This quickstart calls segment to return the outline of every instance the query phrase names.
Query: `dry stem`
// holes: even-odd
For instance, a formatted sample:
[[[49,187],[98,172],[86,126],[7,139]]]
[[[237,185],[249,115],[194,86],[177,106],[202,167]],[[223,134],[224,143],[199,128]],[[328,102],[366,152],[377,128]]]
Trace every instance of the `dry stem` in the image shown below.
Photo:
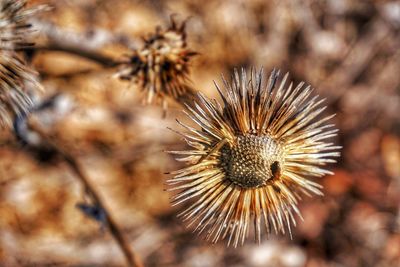
[[[51,139],[40,127],[30,124],[32,129],[41,136],[42,140],[45,140],[47,146],[54,150],[69,166],[76,175],[76,177],[80,180],[89,196],[90,196],[92,200],[94,205],[98,206],[104,213],[106,221],[106,226],[113,237],[118,244],[120,248],[124,255],[129,267],[142,267],[143,265],[137,254],[130,248],[129,244],[124,237],[122,232],[106,207],[98,194],[82,170],[77,161],[74,157],[63,149],[57,144],[51,140]]]

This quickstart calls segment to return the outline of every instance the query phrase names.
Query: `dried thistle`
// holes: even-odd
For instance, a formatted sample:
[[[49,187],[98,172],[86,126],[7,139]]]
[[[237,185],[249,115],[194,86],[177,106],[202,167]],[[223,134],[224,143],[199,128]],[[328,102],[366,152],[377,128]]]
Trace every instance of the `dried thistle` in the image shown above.
[[[139,84],[139,86],[146,96],[145,99],[146,104],[150,104],[155,100],[162,103],[165,111],[167,105],[166,98],[169,97],[183,103],[188,95],[192,95],[194,91],[187,85],[189,70],[189,59],[197,53],[187,48],[185,28],[186,20],[179,24],[175,21],[173,15],[171,18],[171,25],[168,29],[164,30],[158,27],[155,33],[144,39],[144,44],[143,48],[134,51],[128,62],[124,64],[123,68],[118,74],[119,78],[125,80],[129,80]]]
[[[0,5],[0,50],[12,50],[19,49],[31,46],[32,44],[31,42],[27,41],[27,37],[32,33],[31,26],[27,21],[28,17],[29,18],[40,9],[44,8],[44,6],[39,6],[32,8],[26,8],[26,0],[1,0]]]
[[[12,0],[2,0],[0,3],[0,124],[6,124],[10,125],[11,119],[13,115],[18,116],[27,112],[32,103],[27,93],[28,87],[35,88],[40,87],[35,80],[33,71],[21,60],[15,50],[27,47],[32,44],[27,41],[31,33],[30,24],[26,21],[31,15],[43,6],[26,10],[26,1],[22,0],[18,1]]]
[[[225,94],[217,87],[223,101],[222,105],[216,101],[209,100],[199,92],[199,102],[192,107],[187,106],[186,115],[201,128],[194,128],[177,121],[188,131],[182,134],[191,149],[182,151],[171,151],[171,153],[184,156],[178,160],[188,163],[187,167],[174,172],[174,177],[167,181],[168,189],[176,192],[173,198],[173,205],[184,203],[189,205],[178,215],[199,233],[205,232],[207,240],[214,242],[228,237],[228,245],[236,246],[243,243],[249,232],[250,224],[254,224],[255,240],[260,243],[263,223],[268,234],[273,230],[277,233],[286,233],[286,228],[291,236],[291,225],[296,225],[294,213],[301,217],[297,204],[301,193],[322,195],[321,186],[307,179],[333,173],[323,168],[328,163],[336,162],[333,158],[339,156],[339,147],[325,141],[338,133],[333,124],[324,124],[335,115],[319,118],[326,107],[321,106],[323,101],[311,96],[312,89],[308,85],[305,89],[303,81],[294,88],[292,82],[287,88],[287,73],[277,88],[279,72],[273,71],[266,85],[263,79],[261,70],[258,75],[252,71],[250,81],[242,69],[241,79],[236,71],[231,86],[224,80],[226,90]]]

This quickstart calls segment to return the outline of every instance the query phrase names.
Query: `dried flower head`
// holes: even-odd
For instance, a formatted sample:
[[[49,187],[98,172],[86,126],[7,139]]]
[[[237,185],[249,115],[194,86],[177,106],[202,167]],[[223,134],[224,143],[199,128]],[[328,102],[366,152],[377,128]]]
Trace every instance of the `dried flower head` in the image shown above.
[[[175,21],[173,15],[171,18],[171,26],[165,31],[158,27],[155,33],[144,39],[144,44],[143,48],[139,50],[135,50],[129,61],[118,74],[120,79],[129,80],[136,82],[146,95],[145,102],[148,104],[152,103],[154,99],[163,103],[164,109],[167,106],[166,97],[170,97],[177,100],[181,97],[191,93],[191,88],[186,85],[188,79],[190,58],[197,53],[187,48],[185,28],[186,20],[179,24]]]
[[[30,26],[26,21],[31,15],[43,6],[31,9],[25,9],[26,1],[22,0],[18,1],[12,0],[2,0],[0,3],[0,125],[9,124],[13,115],[20,115],[28,110],[32,103],[27,93],[27,87],[40,87],[35,80],[33,71],[23,62],[14,50],[24,48],[32,44],[27,41],[31,33]]]
[[[32,8],[26,8],[26,0],[0,0],[0,49],[5,50],[14,50],[30,46],[33,44],[27,40],[27,36],[32,32],[31,26],[26,20],[30,17],[41,8],[44,6]]]
[[[173,198],[173,205],[188,204],[179,215],[200,233],[206,232],[206,239],[216,243],[219,239],[228,238],[228,245],[236,246],[243,243],[249,232],[250,224],[254,224],[255,240],[260,242],[263,224],[268,234],[272,231],[284,233],[288,230],[291,236],[291,225],[297,225],[293,213],[300,215],[297,205],[301,193],[322,195],[321,186],[307,178],[333,174],[324,168],[326,163],[335,162],[334,158],[339,156],[339,147],[325,141],[338,133],[333,124],[324,124],[334,115],[318,118],[325,108],[321,106],[323,100],[317,100],[317,96],[310,97],[312,90],[309,86],[304,89],[303,82],[294,88],[292,83],[287,87],[288,73],[277,87],[279,73],[273,70],[267,83],[263,79],[262,70],[257,74],[252,71],[250,81],[246,76],[246,72],[242,70],[241,78],[236,70],[231,86],[224,80],[226,90],[225,94],[217,87],[223,101],[222,105],[216,101],[209,100],[199,92],[199,102],[192,107],[187,106],[186,115],[201,128],[197,129],[177,121],[188,131],[182,134],[188,144],[193,149],[170,152],[182,156],[179,160],[186,162],[189,166],[174,172],[174,177],[167,181],[168,189],[176,192]]]

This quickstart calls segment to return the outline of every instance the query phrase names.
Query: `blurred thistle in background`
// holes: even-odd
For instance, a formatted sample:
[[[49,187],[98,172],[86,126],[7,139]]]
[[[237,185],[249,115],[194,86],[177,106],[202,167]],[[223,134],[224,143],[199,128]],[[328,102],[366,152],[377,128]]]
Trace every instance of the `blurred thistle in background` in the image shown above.
[[[30,9],[26,8],[26,1],[2,0],[0,3],[0,124],[10,126],[14,116],[20,116],[26,113],[33,104],[29,95],[29,90],[36,90],[40,88],[39,84],[36,80],[34,71],[26,64],[17,51],[31,46],[32,44],[29,39],[32,33],[31,26],[27,21],[33,14],[37,12],[40,8],[34,8]]]
[[[287,86],[288,73],[277,85],[279,73],[273,70],[266,85],[262,72],[251,71],[249,80],[243,68],[241,74],[235,71],[230,85],[224,80],[225,94],[217,87],[223,101],[222,105],[205,97],[201,93],[194,109],[187,106],[186,115],[201,128],[197,129],[180,123],[188,132],[183,134],[187,143],[194,150],[173,151],[171,153],[185,156],[178,160],[187,162],[189,166],[174,172],[175,176],[167,182],[171,189],[179,191],[173,198],[174,205],[194,200],[191,205],[178,215],[195,226],[198,233],[205,232],[209,240],[216,242],[220,239],[228,238],[228,245],[243,245],[251,226],[254,225],[255,239],[260,244],[263,223],[268,234],[273,230],[284,234],[288,230],[291,237],[291,225],[296,225],[293,211],[301,217],[297,205],[301,193],[323,195],[318,184],[307,179],[311,177],[319,177],[333,173],[322,167],[328,163],[336,162],[333,158],[339,156],[338,147],[327,141],[338,133],[333,124],[325,124],[334,116],[318,117],[326,108],[321,105],[323,101],[311,96],[312,89],[308,85],[305,89],[303,81],[293,88],[293,83]]]
[[[155,102],[159,103],[161,102],[165,112],[167,105],[167,98],[180,102],[190,101],[194,96],[194,90],[188,85],[189,79],[189,60],[198,53],[191,50],[187,47],[186,34],[185,30],[186,20],[182,22],[178,23],[172,14],[171,19],[171,25],[168,29],[164,30],[160,27],[156,27],[156,32],[143,38],[144,44],[142,48],[133,51],[133,55],[130,56],[128,63],[123,64],[122,70],[117,75],[123,80],[130,80],[138,84],[145,95],[145,103],[148,104]]]

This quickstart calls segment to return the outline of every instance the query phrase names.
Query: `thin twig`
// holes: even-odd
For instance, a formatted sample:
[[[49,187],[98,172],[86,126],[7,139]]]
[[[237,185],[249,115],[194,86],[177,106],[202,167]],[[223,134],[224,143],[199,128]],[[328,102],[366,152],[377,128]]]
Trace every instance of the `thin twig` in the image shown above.
[[[99,29],[90,31],[85,34],[80,34],[62,29],[55,25],[49,22],[38,20],[34,20],[33,23],[46,40],[44,44],[38,44],[29,49],[37,50],[60,51],[70,53],[90,60],[99,64],[105,67],[114,67],[124,63],[102,54],[98,51],[109,44],[121,43],[131,48],[136,47],[135,42],[131,40],[127,40],[127,37],[123,36],[116,36],[115,34]]]
[[[107,56],[103,55],[96,51],[87,49],[83,47],[75,46],[71,44],[67,43],[55,42],[50,42],[44,45],[38,45],[34,46],[30,49],[38,51],[42,50],[49,51],[57,51],[69,53],[89,60],[99,64],[105,67],[115,67],[123,63],[112,58]]]
[[[47,134],[38,127],[31,125],[32,130],[33,130],[40,135],[42,139],[46,141],[46,145],[55,151],[59,155],[63,158],[63,159],[69,166],[76,175],[83,185],[86,191],[93,201],[95,205],[99,207],[104,213],[106,221],[106,226],[108,227],[109,231],[119,246],[124,255],[127,262],[130,267],[142,267],[143,265],[137,254],[132,250],[123,235],[122,232],[108,210],[107,210],[100,197],[94,188],[91,184],[79,165],[76,159],[70,154],[64,150],[58,145],[54,142],[51,139]]]

